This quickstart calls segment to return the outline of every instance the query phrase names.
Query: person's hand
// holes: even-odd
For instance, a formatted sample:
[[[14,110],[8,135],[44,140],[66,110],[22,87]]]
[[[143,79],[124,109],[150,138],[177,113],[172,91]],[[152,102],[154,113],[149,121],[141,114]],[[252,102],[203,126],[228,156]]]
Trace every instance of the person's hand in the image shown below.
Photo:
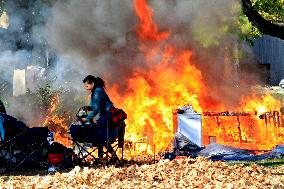
[[[97,119],[93,118],[93,123],[96,124],[97,123]]]
[[[81,122],[82,121],[86,122],[86,118],[81,118]]]

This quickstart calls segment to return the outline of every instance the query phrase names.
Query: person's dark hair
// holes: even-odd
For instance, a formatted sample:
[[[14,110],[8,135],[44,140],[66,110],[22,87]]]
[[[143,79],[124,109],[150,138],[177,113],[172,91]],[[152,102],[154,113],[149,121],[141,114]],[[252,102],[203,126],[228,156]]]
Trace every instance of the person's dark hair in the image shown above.
[[[95,80],[95,88],[98,87],[105,89],[105,84],[104,80],[99,77],[96,77]]]
[[[90,84],[94,83],[94,88],[100,87],[101,88],[105,89],[105,84],[104,80],[99,77],[95,77],[91,75],[88,75],[88,76],[84,78],[83,83],[87,83],[86,82]]]
[[[94,76],[90,75],[86,76],[83,80],[83,83],[87,83],[86,82],[90,84],[95,83],[96,78]]]

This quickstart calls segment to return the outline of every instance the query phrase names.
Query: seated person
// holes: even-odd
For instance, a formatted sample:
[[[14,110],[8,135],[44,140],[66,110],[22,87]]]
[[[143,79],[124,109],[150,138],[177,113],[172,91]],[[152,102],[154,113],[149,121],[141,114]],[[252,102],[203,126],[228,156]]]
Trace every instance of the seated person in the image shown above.
[[[125,120],[127,116],[125,112],[123,110],[115,108],[113,104],[105,91],[105,82],[100,78],[99,77],[95,78],[94,76],[90,75],[83,80],[83,81],[85,89],[89,92],[90,92],[91,97],[90,102],[90,106],[85,106],[81,108],[77,114],[77,117],[80,117],[80,121],[86,124],[86,125],[90,124],[94,124],[101,127],[103,126],[107,126],[107,123],[110,127],[112,126],[116,126],[117,123],[122,120]]]
[[[71,136],[72,138],[76,137],[79,139],[86,140],[83,142],[91,142],[97,146],[98,146],[98,156],[101,157],[103,156],[103,146],[107,145],[107,141],[111,144],[117,136],[117,129],[109,127],[112,122],[112,115],[111,110],[114,109],[113,103],[112,103],[105,90],[105,82],[101,78],[92,76],[93,75],[88,75],[83,81],[85,89],[89,92],[91,96],[90,101],[90,106],[86,108],[84,117],[80,116],[80,122],[85,124],[87,127],[88,125],[91,127],[80,128],[75,125],[71,125],[70,130]],[[110,147],[108,151],[113,151]]]
[[[86,124],[84,125],[91,125],[102,128],[96,131],[97,136],[101,136],[105,134],[107,127],[108,124],[111,124],[112,116],[111,109],[115,108],[114,107],[113,104],[105,91],[105,83],[101,78],[92,76],[93,75],[88,75],[83,81],[85,89],[89,92],[91,96],[90,101],[90,106],[86,106],[84,111],[82,108],[81,111],[85,113],[85,117],[81,116],[80,117],[80,121],[84,123]],[[79,112],[77,113],[80,113],[80,109]]]
[[[110,110],[114,108],[113,104],[107,94],[105,90],[105,83],[101,78],[92,76],[93,75],[89,75],[83,80],[84,86],[84,87],[90,94],[91,95],[90,102],[91,111],[90,112],[85,119],[87,123],[89,123],[93,122],[98,124],[99,125],[106,125],[107,123],[111,118],[111,114]]]

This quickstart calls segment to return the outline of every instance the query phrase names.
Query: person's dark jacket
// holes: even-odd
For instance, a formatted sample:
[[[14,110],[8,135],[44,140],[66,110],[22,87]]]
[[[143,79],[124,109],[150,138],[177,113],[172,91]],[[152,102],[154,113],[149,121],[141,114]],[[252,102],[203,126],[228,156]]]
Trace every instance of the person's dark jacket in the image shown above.
[[[108,111],[112,108],[114,107],[113,104],[110,99],[106,93],[102,88],[98,87],[92,92],[91,96],[90,105],[92,110],[88,115],[86,118],[86,121],[90,122],[98,113],[100,115],[97,117],[101,117],[104,113]]]

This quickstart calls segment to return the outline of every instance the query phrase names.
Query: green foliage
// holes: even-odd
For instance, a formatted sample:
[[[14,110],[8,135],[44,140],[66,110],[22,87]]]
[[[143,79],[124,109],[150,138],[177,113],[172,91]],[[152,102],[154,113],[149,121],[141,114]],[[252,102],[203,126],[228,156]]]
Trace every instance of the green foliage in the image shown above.
[[[275,167],[284,165],[284,158],[278,158],[273,159],[258,160],[254,161],[231,161],[225,162],[230,165],[235,165],[242,164],[246,166],[250,166],[255,164],[268,167]]]
[[[216,13],[216,21],[217,19],[219,24],[214,31],[210,30],[210,24],[197,28],[199,29],[193,32],[195,39],[201,43],[205,47],[207,47],[219,45],[220,40],[225,37],[225,38],[230,35],[238,36],[239,39],[248,42],[248,44],[252,45],[256,38],[260,37],[261,33],[248,19],[244,14],[242,10],[242,7],[240,3],[231,3],[230,14],[224,14],[224,15]],[[273,22],[284,23],[284,0],[252,0],[253,6],[264,18]],[[236,19],[232,19],[225,15],[238,15]]]
[[[229,4],[231,5],[226,8],[228,8],[227,12],[219,12],[215,14],[216,18],[215,19],[217,24],[212,26],[205,18],[204,21],[205,24],[202,25],[202,27],[193,27],[193,32],[195,40],[197,40],[205,48],[219,45],[222,40],[227,40],[229,36],[234,37],[238,37],[238,39],[243,40],[248,42],[248,44],[252,45],[256,38],[260,37],[261,35],[260,31],[254,26],[250,23],[247,17],[243,14],[241,3],[237,2]]]
[[[240,14],[237,21],[236,25],[238,26],[236,32],[236,33],[240,39],[245,41],[252,46],[256,38],[260,37],[261,35],[260,31],[254,26],[253,26],[251,22],[249,22],[248,18],[242,13],[244,12],[240,12]]]
[[[277,22],[284,23],[284,0],[252,0],[254,8],[266,19],[275,22]]]
[[[253,5],[255,10],[259,12],[265,19],[275,23],[284,23],[284,0],[252,0]],[[238,24],[240,29],[240,32],[238,32],[238,36],[243,40],[247,41],[249,44],[253,45],[253,41],[257,38],[261,36],[261,34],[259,30],[249,22],[246,16],[241,12],[238,20]]]
[[[240,40],[244,40],[245,41],[249,44],[252,45],[256,38],[260,37],[261,35],[260,31],[254,26],[252,24],[244,14],[240,3],[237,3],[233,4],[232,10],[237,16],[237,18],[232,21],[234,22],[231,23],[229,32],[234,35],[238,37]]]
[[[35,91],[27,90],[27,92],[23,95],[8,98],[5,105],[8,110],[8,113],[20,120],[24,121],[27,125],[32,126],[42,126],[47,116],[54,115],[58,117],[63,119],[65,124],[69,125],[73,121],[78,109],[85,105],[85,99],[84,94],[82,94],[77,91],[63,89],[63,88],[55,90],[52,86],[50,82],[46,82],[48,83],[43,84]],[[50,112],[51,103],[53,99],[56,99],[56,105],[54,111]]]
[[[0,0],[0,16],[5,10],[5,6],[6,0]]]
[[[219,45],[219,42],[222,37],[223,36],[227,33],[228,29],[228,26],[226,25],[222,25],[224,26],[221,26],[214,31],[209,27],[205,27],[205,26],[198,28],[193,28],[193,33],[195,40],[199,41],[203,47],[207,48],[211,46],[215,46]]]
[[[41,111],[46,112],[50,106],[52,98],[56,95],[57,92],[52,89],[51,84],[47,83],[48,84],[45,84],[41,87],[40,87],[33,93],[28,89],[26,96],[29,96],[33,98],[34,100],[33,99],[34,106],[39,108]]]

